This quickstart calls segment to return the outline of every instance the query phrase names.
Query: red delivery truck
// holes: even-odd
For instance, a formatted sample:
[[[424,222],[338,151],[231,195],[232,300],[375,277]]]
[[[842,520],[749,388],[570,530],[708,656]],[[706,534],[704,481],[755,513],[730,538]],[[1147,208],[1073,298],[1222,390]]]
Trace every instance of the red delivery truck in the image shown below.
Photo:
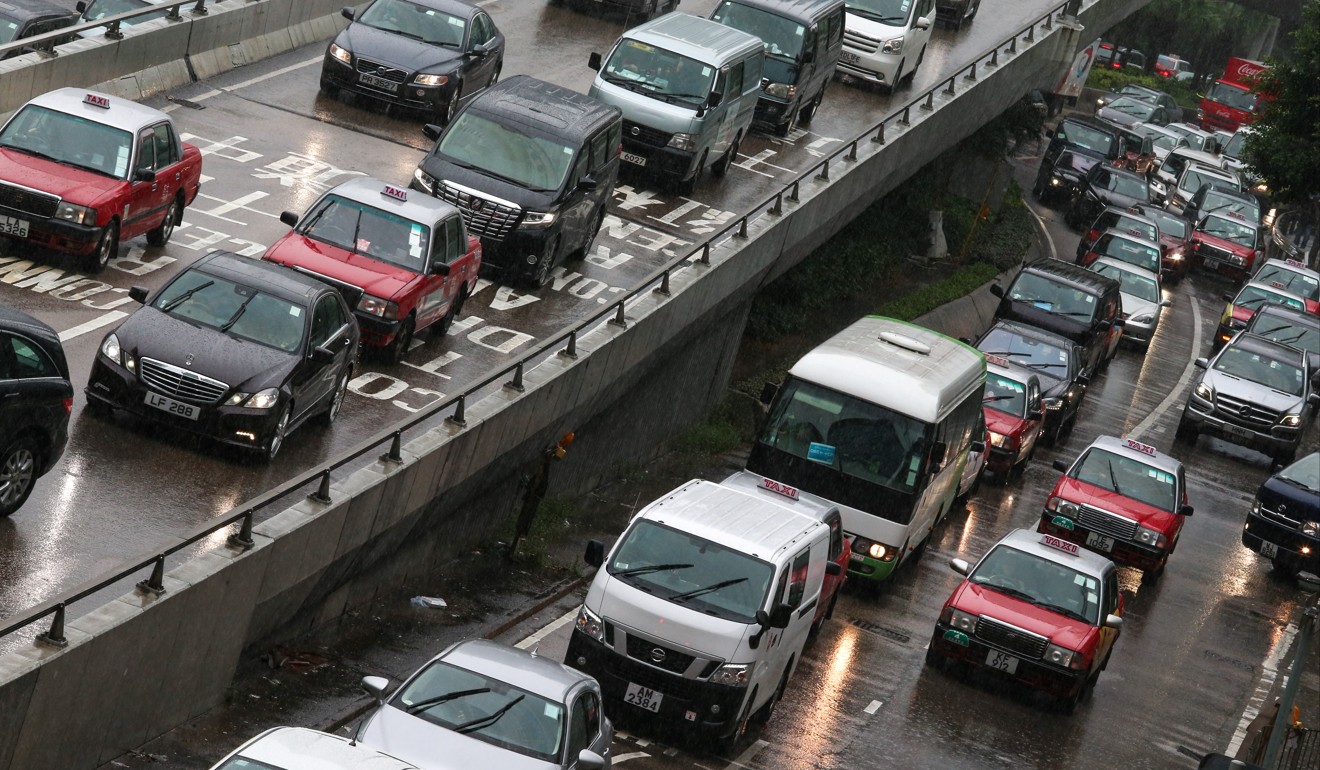
[[[1256,116],[1262,95],[1252,90],[1256,79],[1267,67],[1261,62],[1230,56],[1225,69],[1224,75],[1209,88],[1203,98],[1198,111],[1199,123],[1202,129],[1208,131],[1221,130],[1232,133],[1242,124],[1252,122]]]

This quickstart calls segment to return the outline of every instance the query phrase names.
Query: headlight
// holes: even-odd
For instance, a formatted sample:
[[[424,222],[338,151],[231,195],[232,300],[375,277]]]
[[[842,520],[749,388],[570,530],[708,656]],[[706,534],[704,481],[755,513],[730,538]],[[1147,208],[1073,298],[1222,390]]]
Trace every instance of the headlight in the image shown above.
[[[1195,389],[1195,393],[1197,396],[1206,400],[1210,400],[1213,396],[1213,389],[1204,383],[1199,381]]]
[[[440,86],[445,85],[448,81],[448,76],[440,74],[421,74],[416,77],[414,81],[416,85],[427,86]]]
[[[993,431],[988,431],[991,445],[996,447],[1003,448],[1009,438],[1003,434],[997,433]]]
[[[351,54],[349,50],[340,46],[335,43],[331,43],[328,50],[331,57],[345,64],[351,64],[352,58]]]
[[[1301,530],[1304,535],[1313,537],[1320,533],[1320,522],[1312,521],[1307,521],[1302,524]]]
[[[768,82],[763,85],[762,90],[768,95],[779,99],[790,100],[794,98],[796,94],[796,86],[780,83],[772,82]]]
[[[883,43],[881,51],[886,54],[901,54],[904,41],[903,35],[886,41]]]
[[[1153,318],[1153,313],[1144,313],[1133,317],[1130,320],[1135,323],[1144,324],[1152,322]]]
[[[225,402],[225,406],[242,406],[255,409],[270,409],[278,403],[279,397],[279,392],[277,388],[270,388],[251,394],[244,392],[236,392]]]
[[[525,214],[520,226],[526,228],[542,228],[550,226],[556,220],[556,214],[552,212],[540,212],[528,211]]]
[[[1148,545],[1162,548],[1167,545],[1167,538],[1162,534],[1156,531],[1143,526],[1139,526],[1136,531],[1134,539],[1138,542]]]
[[[397,317],[398,309],[396,303],[366,294],[364,294],[357,305],[357,309],[368,314],[387,319],[393,319]]]
[[[745,664],[727,664],[720,666],[710,677],[710,683],[732,686],[747,686],[755,667],[755,663]]]
[[[111,332],[103,341],[100,351],[103,355],[116,364],[122,365],[121,350],[120,342],[115,334]]]
[[[61,201],[57,206],[55,217],[59,220],[76,224],[94,224],[96,220],[96,213],[94,209],[88,207]]]
[[[1047,510],[1058,513],[1069,518],[1075,518],[1079,511],[1077,504],[1057,497],[1051,497],[1047,503]]]
[[[864,554],[872,558],[886,562],[893,561],[898,554],[898,549],[894,546],[860,537],[855,537],[852,546],[853,552]]]
[[[1181,261],[1184,257],[1184,251],[1181,249],[1176,249],[1169,252],[1168,257],[1171,261]]]
[[[1053,644],[1049,644],[1042,659],[1055,665],[1067,668],[1082,668],[1083,663],[1082,658],[1076,651]]]
[[[414,170],[414,179],[422,190],[429,194],[433,194],[436,184],[436,178],[425,172],[420,166]]]
[[[1050,181],[1050,186],[1059,186],[1064,182],[1061,178],[1057,176],[1051,176]]]
[[[1063,399],[1056,397],[1047,397],[1042,400],[1045,408],[1050,411],[1055,411],[1061,409],[1063,404]]]
[[[969,634],[974,632],[978,617],[957,609],[951,609],[947,621],[952,627]]]
[[[672,148],[687,151],[694,151],[697,145],[697,139],[696,135],[688,133],[676,132],[671,137],[668,146]]]
[[[576,629],[600,643],[604,644],[604,625],[600,617],[588,609],[584,604],[580,610],[576,622]]]
[[[1280,421],[1280,424],[1285,427],[1298,427],[1301,423],[1301,414],[1289,413],[1291,414],[1285,414]]]

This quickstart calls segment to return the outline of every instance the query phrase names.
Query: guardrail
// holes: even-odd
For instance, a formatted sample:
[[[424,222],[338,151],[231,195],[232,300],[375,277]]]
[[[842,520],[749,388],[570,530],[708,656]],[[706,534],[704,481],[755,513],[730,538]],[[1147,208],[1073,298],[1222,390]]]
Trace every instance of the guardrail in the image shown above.
[[[207,0],[178,0],[174,2],[161,3],[130,11],[105,17],[96,21],[79,24],[0,45],[0,59],[13,52],[38,53],[47,58],[52,58],[59,55],[56,46],[78,39],[80,32],[105,27],[104,37],[114,40],[123,39],[121,24],[143,16],[156,16],[163,10],[168,11],[163,18],[171,22],[181,22],[185,20],[181,8],[192,6],[188,12],[191,17],[208,16]],[[260,0],[246,0],[246,2],[260,2]],[[213,5],[220,0],[212,0]]]
[[[797,203],[803,184],[828,183],[832,167],[857,162],[859,147],[887,144],[887,131],[908,129],[915,113],[934,111],[937,99],[952,99],[960,84],[970,84],[1000,66],[1000,58],[1016,56],[1020,45],[1034,45],[1039,30],[1048,33],[1065,14],[1075,15],[1081,7],[1081,0],[1069,0],[1058,5],[994,47],[973,58],[972,62],[867,128],[776,191],[760,200],[746,213],[693,248],[690,252],[649,274],[638,287],[612,305],[545,342],[510,365],[491,374],[452,398],[438,403],[356,445],[346,453],[239,505],[221,518],[196,529],[174,545],[28,610],[0,628],[1,638],[53,616],[49,630],[36,637],[39,642],[57,646],[68,644],[64,634],[67,605],[150,568],[150,576],[136,584],[140,592],[162,594],[165,559],[227,528],[239,527],[228,539],[228,547],[245,550],[253,546],[252,532],[255,516],[273,502],[303,488],[317,487],[308,497],[329,502],[331,473],[387,445],[383,461],[400,463],[403,434],[445,413],[444,421],[460,429],[466,426],[465,411],[468,399],[504,380],[502,387],[520,393],[525,369],[555,356],[578,357],[577,336],[604,324],[627,327],[627,306],[645,296],[669,296],[671,275],[677,270],[694,265],[709,265],[712,248],[731,239],[747,239],[749,223],[763,216],[782,217],[785,206]],[[176,1],[175,8],[194,3]]]

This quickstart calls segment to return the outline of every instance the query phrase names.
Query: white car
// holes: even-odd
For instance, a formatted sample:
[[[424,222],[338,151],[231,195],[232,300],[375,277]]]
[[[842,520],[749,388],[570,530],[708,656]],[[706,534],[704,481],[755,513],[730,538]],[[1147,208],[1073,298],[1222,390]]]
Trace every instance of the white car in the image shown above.
[[[1195,150],[1214,154],[1218,149],[1218,140],[1213,133],[1187,123],[1170,123],[1168,128],[1180,134],[1186,138],[1190,147]]]
[[[1089,267],[1093,271],[1114,279],[1120,283],[1120,293],[1122,305],[1122,317],[1126,320],[1121,339],[1136,343],[1143,351],[1147,351],[1159,324],[1163,308],[1170,306],[1172,301],[1163,298],[1160,278],[1158,274],[1112,258],[1106,257],[1098,260]]]
[[[242,745],[213,766],[210,770],[418,770],[415,766],[338,736],[300,727],[276,727],[262,733]]]
[[[846,14],[843,49],[837,64],[837,71],[888,87],[892,91],[900,86],[903,79],[912,77],[923,60],[930,40],[932,23],[935,17],[935,0],[846,0]]]
[[[1132,130],[1152,139],[1153,147],[1158,162],[1162,162],[1173,149],[1191,146],[1183,135],[1164,126],[1160,126],[1148,123],[1142,123],[1134,126]]]

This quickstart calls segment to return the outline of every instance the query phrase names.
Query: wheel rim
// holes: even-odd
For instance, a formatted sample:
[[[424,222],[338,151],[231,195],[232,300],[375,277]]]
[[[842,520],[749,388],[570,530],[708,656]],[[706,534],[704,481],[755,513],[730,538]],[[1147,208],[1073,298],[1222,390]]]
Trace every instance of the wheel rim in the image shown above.
[[[15,505],[24,497],[33,480],[35,473],[35,457],[32,451],[25,447],[21,447],[5,458],[4,466],[0,466],[0,510]]]
[[[392,353],[392,357],[396,362],[402,359],[407,352],[410,344],[413,330],[411,319],[404,323],[396,336]]]
[[[501,72],[501,66],[497,66],[489,82],[488,87],[496,85],[499,79]]]
[[[109,225],[97,248],[97,265],[104,268],[110,260],[113,251],[114,231],[114,225]]]
[[[451,122],[457,110],[458,96],[457,90],[450,99],[445,108],[444,120],[446,125]]]
[[[290,410],[287,406],[282,412],[276,427],[270,439],[267,454],[268,459],[272,459],[276,457],[284,441],[289,419],[289,414]]]
[[[162,243],[167,242],[170,238],[175,227],[178,206],[177,202],[172,202],[169,208],[161,229],[162,237],[161,236]]]
[[[327,417],[332,422],[336,419],[342,407],[346,392],[347,380],[347,375],[341,375],[335,390]]]

